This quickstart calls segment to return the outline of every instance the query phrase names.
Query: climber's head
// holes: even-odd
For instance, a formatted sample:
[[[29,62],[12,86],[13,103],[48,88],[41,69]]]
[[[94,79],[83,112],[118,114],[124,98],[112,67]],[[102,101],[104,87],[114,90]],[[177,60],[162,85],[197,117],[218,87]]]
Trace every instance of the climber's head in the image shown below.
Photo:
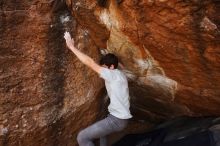
[[[100,65],[102,65],[104,67],[111,69],[116,69],[118,66],[118,57],[111,53],[109,53],[103,56],[102,57],[100,61]]]

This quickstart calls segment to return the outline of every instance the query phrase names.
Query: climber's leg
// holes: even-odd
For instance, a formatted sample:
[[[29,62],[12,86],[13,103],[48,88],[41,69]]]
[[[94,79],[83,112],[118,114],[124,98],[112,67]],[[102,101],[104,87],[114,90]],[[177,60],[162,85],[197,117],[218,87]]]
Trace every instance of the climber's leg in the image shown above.
[[[109,134],[114,132],[123,130],[127,125],[128,121],[129,120],[119,119],[111,115],[108,116],[108,117],[102,120],[97,122],[81,131],[80,132],[77,137],[77,140],[80,146],[94,146],[94,143],[91,141],[98,138],[100,138],[100,146],[106,146],[107,144],[107,140],[105,136]]]

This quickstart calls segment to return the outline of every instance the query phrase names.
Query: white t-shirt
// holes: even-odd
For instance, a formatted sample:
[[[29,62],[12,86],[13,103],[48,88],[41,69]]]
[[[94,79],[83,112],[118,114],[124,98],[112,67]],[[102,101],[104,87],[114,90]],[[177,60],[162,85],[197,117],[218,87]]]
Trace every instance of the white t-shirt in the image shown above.
[[[132,116],[129,109],[130,108],[130,104],[129,99],[130,101],[129,93],[128,84],[126,76],[121,71],[117,69],[111,70],[103,67],[101,70],[100,77],[104,79],[105,80],[105,84],[109,98],[110,98],[110,105],[108,106],[108,110],[110,114],[118,118],[123,119],[128,119],[132,117]]]

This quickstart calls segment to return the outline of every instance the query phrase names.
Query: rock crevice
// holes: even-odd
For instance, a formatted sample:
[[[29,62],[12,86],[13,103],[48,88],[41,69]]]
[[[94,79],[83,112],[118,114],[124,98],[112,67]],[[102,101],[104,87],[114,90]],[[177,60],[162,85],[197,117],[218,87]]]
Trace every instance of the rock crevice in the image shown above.
[[[76,145],[76,136],[79,130],[87,126],[98,119],[103,102],[101,100],[105,93],[103,89],[104,85],[98,75],[82,64],[65,46],[63,35],[64,31],[69,31],[73,37],[78,48],[98,62],[102,53],[110,52],[114,53],[119,57],[129,81],[131,100],[131,108],[134,119],[144,121],[150,125],[179,116],[219,116],[220,76],[219,63],[220,57],[219,52],[220,48],[219,21],[220,3],[216,1],[185,1],[149,0],[145,1],[121,0],[83,0],[49,1],[37,0],[25,2],[8,0],[0,2],[0,113],[0,145],[6,146],[21,145],[37,146],[42,145],[52,146],[57,145]]]

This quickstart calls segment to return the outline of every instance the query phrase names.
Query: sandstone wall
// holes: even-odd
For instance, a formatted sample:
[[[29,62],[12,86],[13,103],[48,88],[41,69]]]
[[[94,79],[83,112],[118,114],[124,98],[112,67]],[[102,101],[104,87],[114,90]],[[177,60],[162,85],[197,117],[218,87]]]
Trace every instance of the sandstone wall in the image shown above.
[[[65,46],[63,35],[64,31],[70,31],[76,42],[77,47],[97,61],[101,53],[112,52],[119,56],[125,72],[129,79],[132,110],[135,119],[144,120],[152,124],[182,115],[193,116],[220,116],[219,106],[220,72],[220,43],[220,23],[219,19],[220,3],[216,0],[195,0],[183,1],[175,0],[171,1],[165,0],[143,0],[139,1],[129,0],[72,0],[60,1],[56,0],[50,1],[37,0],[29,1],[16,1],[8,0],[0,2],[0,116],[0,145],[6,146],[23,145],[43,146],[66,145],[75,146],[77,132],[98,118],[104,92],[102,82],[97,75],[81,63]]]
[[[96,46],[85,28],[81,27],[70,14],[65,4],[59,1],[45,1],[41,0],[27,1],[20,1],[9,0],[0,2],[0,145],[3,146],[41,146],[76,145],[76,135],[80,129],[85,127],[96,119],[100,106],[100,102],[103,84],[96,74],[79,62],[79,61],[65,46],[63,35],[65,30],[71,31],[76,40],[78,47],[96,60],[98,60],[100,54]]]
[[[220,79],[220,58],[219,54],[220,46],[219,42],[220,38],[219,21],[220,1],[202,0],[179,1],[155,0],[138,1],[128,0],[92,0],[87,1],[73,0],[67,0],[67,4],[71,9],[74,16],[80,24],[86,26],[91,32],[94,39],[96,33],[104,32],[103,27],[99,27],[102,23],[109,32],[107,43],[107,48],[102,52],[113,52],[119,56],[124,66],[124,70],[127,74],[131,81],[130,88],[132,99],[132,105],[135,115],[142,119],[145,117],[155,122],[161,119],[165,119],[181,115],[196,116],[201,116],[220,115],[219,105],[220,103],[219,97]]]

